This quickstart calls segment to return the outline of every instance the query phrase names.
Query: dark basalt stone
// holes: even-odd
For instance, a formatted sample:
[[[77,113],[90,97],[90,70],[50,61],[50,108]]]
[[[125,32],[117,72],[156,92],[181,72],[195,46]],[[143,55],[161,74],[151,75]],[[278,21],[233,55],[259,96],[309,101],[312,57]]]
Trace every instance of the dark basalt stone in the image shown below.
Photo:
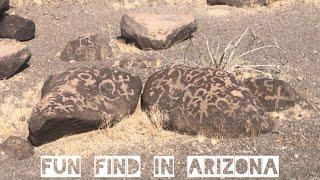
[[[270,4],[272,1],[276,1],[274,0],[243,0],[207,0],[207,4],[210,5],[227,5],[237,7],[247,6],[258,5],[262,6]]]
[[[166,13],[144,12],[129,12],[122,17],[121,22],[121,36],[128,41],[134,43],[141,49],[147,50],[150,49],[158,50],[162,49],[166,49],[174,44],[179,43],[191,37],[192,33],[197,30],[197,24],[196,19],[193,15],[189,14],[182,13],[170,14]]]
[[[264,106],[267,111],[275,111],[284,110],[294,106],[301,101],[301,97],[300,96],[290,85],[285,82],[281,80],[272,79],[268,78],[250,78],[245,80],[245,84],[252,92],[261,102]]]
[[[135,111],[142,88],[142,83],[140,79],[129,74],[121,71],[112,70],[108,68],[97,69],[87,68],[75,68],[60,74],[51,76],[44,84],[41,95],[41,99],[32,113],[29,122],[29,138],[32,144],[38,146],[57,139],[64,136],[88,131],[100,128],[111,127],[125,117],[131,114]]]
[[[98,61],[104,60],[111,57],[112,55],[112,50],[107,39],[104,37],[100,35],[94,34],[86,34],[88,35],[83,35],[72,41],[68,42],[62,53],[61,58],[62,61],[89,61],[100,60]]]
[[[19,41],[25,41],[33,39],[35,36],[35,23],[32,21],[19,16],[14,15],[2,14],[4,15],[0,15],[0,38],[4,38],[15,39]]]
[[[25,45],[22,45],[21,43],[14,40],[6,39],[0,39],[0,80],[2,79],[6,79],[12,76],[16,73],[29,61],[31,54],[30,52]]]
[[[202,134],[209,137],[233,137],[252,136],[267,132],[271,130],[273,126],[273,122],[264,114],[264,109],[257,98],[242,84],[237,81],[234,76],[225,71],[205,68],[193,68],[181,66],[176,66],[171,68],[159,71],[150,76],[146,83],[142,97],[142,108],[151,114],[155,111],[159,111],[162,115],[161,123],[164,129],[176,130],[182,133],[193,134]]]
[[[4,12],[9,9],[9,0],[0,0],[0,15]]]

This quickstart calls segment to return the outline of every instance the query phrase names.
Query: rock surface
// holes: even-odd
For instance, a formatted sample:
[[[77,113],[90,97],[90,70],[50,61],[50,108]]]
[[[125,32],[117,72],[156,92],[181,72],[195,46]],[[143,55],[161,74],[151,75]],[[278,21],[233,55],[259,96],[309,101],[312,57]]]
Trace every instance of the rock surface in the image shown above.
[[[106,38],[100,35],[94,34],[85,34],[87,35],[83,35],[72,41],[68,42],[62,53],[61,58],[62,61],[83,61],[104,60],[112,56],[112,51],[108,41]]]
[[[33,156],[34,152],[33,146],[31,145],[29,141],[16,136],[11,136],[1,144],[0,145],[0,151],[1,151],[6,155],[11,158],[22,160],[26,159],[32,156]]]
[[[0,16],[0,38],[4,38],[15,39],[19,41],[25,41],[33,39],[35,36],[35,23],[32,21],[19,16],[13,15],[3,14],[1,15]]]
[[[31,55],[30,51],[26,48],[26,46],[14,40],[6,39],[0,39],[0,79],[5,79],[10,77],[16,73],[23,65],[27,63]]]
[[[121,33],[122,37],[126,39],[135,43],[139,48],[144,49],[154,49],[156,50],[169,48],[172,44],[178,43],[186,39],[191,37],[192,33],[197,30],[197,25],[195,17],[193,15],[180,13],[172,14],[163,13],[145,12],[131,12],[124,15],[121,20]]]
[[[37,146],[57,139],[63,136],[78,133],[89,131],[95,129],[114,126],[122,118],[131,114],[135,111],[142,88],[142,84],[140,79],[124,72],[112,70],[107,68],[98,69],[86,68],[75,68],[60,74],[51,76],[44,84],[41,94],[41,99],[34,110],[29,120],[29,138],[32,144]]]
[[[207,0],[207,4],[210,5],[227,5],[237,7],[248,6],[257,5],[261,5],[261,6],[270,4],[272,1],[276,1],[274,0]]]
[[[148,77],[158,69],[160,68],[162,64],[161,59],[160,57],[156,57],[155,55],[148,55],[130,54],[125,54],[121,56],[120,56],[118,61],[116,62],[114,66],[124,70],[124,71],[129,72],[135,74],[141,78],[144,83],[145,83]]]
[[[285,82],[281,80],[272,79],[268,78],[250,78],[245,81],[245,84],[252,92],[261,102],[265,107],[266,111],[276,111],[288,109],[288,108],[293,107],[301,100],[301,98],[298,93]]]
[[[162,115],[162,119],[160,123],[166,129],[176,130],[184,133],[193,134],[202,134],[209,137],[233,137],[252,136],[267,132],[271,130],[273,126],[273,122],[264,115],[264,110],[259,102],[244,85],[237,82],[234,76],[224,71],[211,69],[200,69],[181,66],[177,66],[157,72],[150,77],[146,83],[142,97],[142,108],[148,110],[159,111]]]
[[[0,0],[0,14],[1,14],[7,10],[9,9],[9,0]]]

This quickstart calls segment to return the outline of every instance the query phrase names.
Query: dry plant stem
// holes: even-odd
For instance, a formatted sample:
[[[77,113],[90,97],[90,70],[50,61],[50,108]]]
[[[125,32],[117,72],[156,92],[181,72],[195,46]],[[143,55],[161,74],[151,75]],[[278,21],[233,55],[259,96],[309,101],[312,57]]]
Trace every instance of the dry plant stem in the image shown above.
[[[244,53],[239,56],[240,57],[242,57],[248,54],[250,54],[256,51],[268,48],[274,48],[281,49],[281,48],[275,45],[266,45],[268,46],[264,46],[253,49]]]
[[[235,44],[233,45],[232,50],[228,59],[227,66],[230,66],[231,59],[233,58],[235,51],[238,47],[241,41],[245,35],[250,30],[252,33],[252,29],[251,28],[247,28],[244,32],[245,33],[242,33]]]
[[[207,51],[208,51],[211,62],[213,62],[216,68],[218,68],[218,62],[217,61],[212,54],[208,39],[207,38],[204,34],[200,32],[200,33],[203,37],[205,39]]]

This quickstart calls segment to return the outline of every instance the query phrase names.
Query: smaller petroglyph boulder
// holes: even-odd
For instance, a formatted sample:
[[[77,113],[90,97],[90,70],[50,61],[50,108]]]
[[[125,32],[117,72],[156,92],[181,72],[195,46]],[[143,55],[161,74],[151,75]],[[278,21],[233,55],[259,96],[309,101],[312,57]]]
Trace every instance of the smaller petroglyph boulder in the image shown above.
[[[293,107],[302,99],[294,89],[290,87],[290,85],[285,82],[281,80],[272,79],[268,78],[248,78],[250,79],[245,80],[245,84],[260,101],[265,107],[266,111],[275,111],[289,109],[287,108]]]
[[[85,34],[87,35],[83,35],[72,41],[68,42],[61,55],[61,60],[64,61],[89,61],[100,60],[98,61],[104,60],[111,57],[112,55],[112,50],[107,39],[101,35],[95,34]]]
[[[15,39],[19,41],[25,41],[33,39],[35,36],[35,23],[32,21],[19,16],[14,15],[2,14],[4,15],[0,15],[0,38],[4,38]]]
[[[29,120],[29,138],[32,144],[37,146],[57,139],[63,136],[78,133],[89,131],[94,129],[113,126],[124,117],[130,115],[135,111],[142,88],[142,83],[140,79],[127,73],[106,68],[101,69],[83,68],[75,68],[60,74],[51,76],[44,84],[41,94],[41,99],[34,110]]]
[[[23,160],[33,156],[34,152],[33,146],[32,146],[28,140],[15,136],[11,136],[1,144],[0,145],[0,151],[1,151],[7,156],[14,159]]]
[[[154,49],[156,50],[169,48],[172,44],[178,43],[186,39],[191,37],[192,33],[196,31],[197,27],[196,19],[193,15],[180,13],[173,14],[149,12],[131,12],[126,14],[122,17],[121,24],[121,33],[122,37],[126,39],[135,43],[139,48],[144,49]]]
[[[10,77],[16,73],[23,65],[27,63],[31,55],[30,51],[26,48],[26,46],[17,41],[8,39],[0,39],[0,79],[5,79]]]
[[[136,74],[141,78],[143,82],[146,82],[147,78],[158,69],[161,67],[162,63],[160,57],[158,58],[154,55],[148,55],[130,54],[126,54],[121,56],[114,66],[122,69],[126,71],[131,73]]]
[[[207,4],[210,5],[227,5],[237,7],[248,6],[257,5],[264,6],[262,5],[267,5],[271,3],[276,0],[207,0]]]
[[[9,9],[9,0],[0,0],[0,15],[4,12]]]
[[[171,68],[159,71],[150,76],[146,83],[142,97],[142,108],[151,112],[155,110],[161,113],[163,118],[161,123],[165,129],[171,129],[190,134],[202,134],[211,137],[221,136],[226,137],[236,137],[256,135],[270,131],[273,126],[273,122],[266,117],[263,108],[259,102],[247,88],[236,80],[234,76],[225,71],[205,68],[193,68],[181,66],[176,66]]]

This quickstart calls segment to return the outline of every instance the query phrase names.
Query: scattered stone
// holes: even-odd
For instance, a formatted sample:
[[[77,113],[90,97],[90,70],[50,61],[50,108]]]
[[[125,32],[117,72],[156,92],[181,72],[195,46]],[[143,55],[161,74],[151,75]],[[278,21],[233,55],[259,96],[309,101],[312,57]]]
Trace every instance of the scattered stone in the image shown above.
[[[252,136],[267,132],[271,130],[273,126],[273,122],[268,117],[264,115],[264,109],[257,98],[242,84],[237,81],[234,76],[225,71],[206,68],[193,68],[182,66],[178,66],[159,71],[149,77],[145,86],[142,96],[142,108],[150,112],[160,112],[163,119],[160,120],[160,123],[164,129],[175,130],[183,133],[194,134],[202,134],[209,137],[233,137]]]
[[[32,21],[19,16],[14,15],[2,14],[4,15],[0,15],[0,38],[4,38],[15,39],[19,41],[25,41],[33,39],[35,36],[35,23]]]
[[[174,14],[160,13],[148,12],[150,13],[142,12],[132,12],[126,14],[122,17],[121,24],[121,33],[122,37],[126,39],[135,43],[139,48],[144,49],[156,49],[154,50],[167,49],[172,45],[180,42],[191,37],[192,33],[196,31],[197,25],[195,17],[189,14]]]
[[[12,76],[22,67],[27,63],[31,55],[30,51],[26,48],[26,46],[15,40],[5,39],[0,39],[0,79],[4,79],[8,78]]]
[[[271,3],[276,0],[207,0],[207,4],[210,5],[227,5],[235,7],[239,7],[248,6],[256,5],[265,6]]]
[[[266,111],[276,111],[288,109],[288,108],[293,107],[302,99],[294,89],[290,87],[290,85],[285,82],[281,80],[272,79],[268,78],[250,78],[246,80],[245,79],[245,84],[260,101],[265,107]]]
[[[104,37],[96,34],[88,34],[79,37],[76,39],[72,41],[68,42],[61,55],[61,60],[64,61],[89,61],[100,60],[98,61],[104,60],[112,56],[112,51],[107,39],[107,38]]]
[[[14,158],[19,160],[23,160],[33,156],[34,152],[33,146],[31,145],[29,141],[16,136],[11,136],[1,144],[0,145],[0,151],[1,151],[6,155],[9,157]]]
[[[0,15],[4,12],[9,9],[9,0],[0,0]]]
[[[131,114],[135,111],[142,88],[142,83],[140,79],[129,74],[121,71],[112,70],[107,68],[98,69],[88,68],[74,68],[60,74],[51,76],[44,84],[41,94],[41,99],[32,113],[29,122],[29,138],[32,144],[38,146],[52,141],[64,136],[88,131],[100,128],[111,127],[125,117]]]
[[[117,67],[119,67],[127,72],[129,72],[138,75],[142,80],[145,83],[148,77],[158,69],[160,68],[162,64],[161,59],[156,57],[156,56],[145,55],[131,54],[125,54],[118,58],[119,59],[115,65]]]

